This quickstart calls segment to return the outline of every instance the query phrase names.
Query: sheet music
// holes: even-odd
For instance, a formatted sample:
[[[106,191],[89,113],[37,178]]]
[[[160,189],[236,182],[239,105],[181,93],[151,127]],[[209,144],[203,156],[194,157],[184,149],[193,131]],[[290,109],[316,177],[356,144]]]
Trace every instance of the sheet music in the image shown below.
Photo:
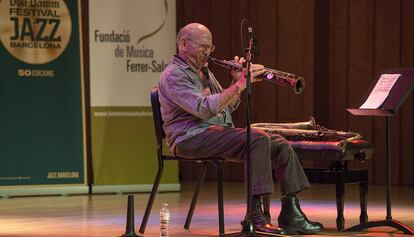
[[[359,107],[361,109],[376,109],[380,107],[388,96],[392,88],[396,82],[401,76],[401,74],[382,74],[378,81],[377,82],[374,88],[371,92],[364,104]]]

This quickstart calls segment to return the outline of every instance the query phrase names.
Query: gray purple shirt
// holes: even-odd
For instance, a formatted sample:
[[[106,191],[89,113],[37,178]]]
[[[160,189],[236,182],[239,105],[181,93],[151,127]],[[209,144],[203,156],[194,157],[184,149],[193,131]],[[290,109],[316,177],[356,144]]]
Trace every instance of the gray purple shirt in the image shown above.
[[[237,107],[239,103],[234,106],[228,106],[223,110],[219,111],[220,98],[220,94],[223,90],[219,83],[211,72],[207,67],[204,74],[206,79],[201,79],[198,74],[182,59],[178,55],[174,55],[170,63],[161,75],[158,85],[159,100],[161,105],[161,113],[164,123],[163,127],[166,135],[167,144],[171,151],[174,152],[176,144],[199,134],[211,126],[234,126],[232,121],[231,114]]]

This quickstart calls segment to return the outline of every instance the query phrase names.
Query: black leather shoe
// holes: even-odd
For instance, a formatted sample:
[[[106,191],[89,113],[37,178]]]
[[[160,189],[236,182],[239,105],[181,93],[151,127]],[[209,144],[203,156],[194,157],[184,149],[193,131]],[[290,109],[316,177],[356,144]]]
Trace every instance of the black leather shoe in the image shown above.
[[[287,196],[282,199],[282,209],[278,218],[278,222],[280,227],[286,230],[287,235],[304,234],[314,234],[323,230],[324,230],[323,225],[318,222],[313,222],[309,220],[300,208],[299,201],[296,197],[292,196]]]
[[[286,231],[281,228],[277,228],[277,227],[268,222],[262,211],[262,207],[261,205],[260,198],[258,199],[253,198],[252,203],[252,223],[254,228],[256,232],[260,233],[261,232],[277,236],[286,235]],[[247,220],[247,215],[245,219],[242,223],[242,224],[244,228],[248,228],[246,218]]]

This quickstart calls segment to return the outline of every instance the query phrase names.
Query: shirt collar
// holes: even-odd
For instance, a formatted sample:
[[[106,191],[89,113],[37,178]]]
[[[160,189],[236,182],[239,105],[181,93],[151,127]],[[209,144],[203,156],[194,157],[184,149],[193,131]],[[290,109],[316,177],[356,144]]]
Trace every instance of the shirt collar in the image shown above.
[[[183,58],[182,58],[177,54],[173,56],[173,60],[172,60],[174,64],[178,64],[179,66],[183,68],[187,68],[191,69],[191,67],[187,64]]]
[[[173,63],[177,64],[182,68],[189,69],[193,72],[197,74],[198,74],[197,70],[188,64],[182,57],[177,54],[176,53],[173,57]],[[201,69],[200,70],[201,72]]]

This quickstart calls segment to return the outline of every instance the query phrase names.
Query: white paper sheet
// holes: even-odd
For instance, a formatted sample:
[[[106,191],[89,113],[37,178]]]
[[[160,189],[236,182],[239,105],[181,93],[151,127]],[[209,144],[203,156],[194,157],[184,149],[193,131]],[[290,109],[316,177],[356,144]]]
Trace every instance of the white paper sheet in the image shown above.
[[[388,96],[392,88],[396,82],[401,76],[401,74],[382,74],[378,81],[365,102],[360,107],[360,109],[376,109],[380,107]]]

